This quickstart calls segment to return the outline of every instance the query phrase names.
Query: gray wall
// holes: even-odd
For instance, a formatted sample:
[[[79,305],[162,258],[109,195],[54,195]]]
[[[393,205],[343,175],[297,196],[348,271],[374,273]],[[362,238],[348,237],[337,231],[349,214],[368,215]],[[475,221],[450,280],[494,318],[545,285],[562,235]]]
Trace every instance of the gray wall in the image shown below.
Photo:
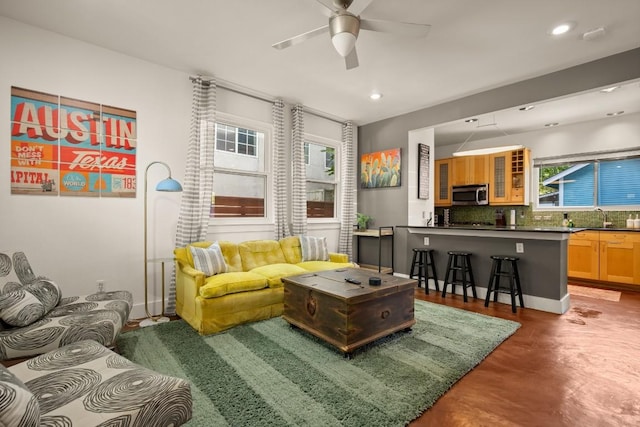
[[[358,212],[362,212],[374,218],[372,226],[405,225],[408,217],[407,170],[406,159],[408,148],[408,132],[414,130],[521,105],[536,102],[634,79],[640,78],[640,48],[638,48],[588,63],[487,91],[435,106],[358,127],[358,157],[364,153],[398,147],[402,149],[402,166],[401,187],[385,189],[358,189]],[[397,233],[395,249],[395,266],[397,272],[408,274],[409,256],[405,233]],[[361,252],[368,260],[370,251],[374,251],[377,259],[377,244],[361,248]]]

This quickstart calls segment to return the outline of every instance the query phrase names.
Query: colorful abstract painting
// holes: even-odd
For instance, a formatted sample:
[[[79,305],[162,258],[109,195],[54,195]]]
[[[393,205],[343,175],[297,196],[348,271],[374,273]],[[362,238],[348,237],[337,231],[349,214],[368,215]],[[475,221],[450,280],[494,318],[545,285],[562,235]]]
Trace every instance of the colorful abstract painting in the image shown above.
[[[373,188],[396,187],[401,185],[401,148],[397,148],[382,151],[364,154],[361,157],[361,188]]]

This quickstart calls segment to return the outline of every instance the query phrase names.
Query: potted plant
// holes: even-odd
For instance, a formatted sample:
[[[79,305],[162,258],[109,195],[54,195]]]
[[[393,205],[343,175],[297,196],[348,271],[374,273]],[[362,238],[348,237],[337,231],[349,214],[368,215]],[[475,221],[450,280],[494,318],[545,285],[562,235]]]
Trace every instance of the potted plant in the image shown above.
[[[362,231],[367,229],[368,222],[373,219],[369,216],[361,213],[357,213],[357,220],[358,230],[362,230]]]

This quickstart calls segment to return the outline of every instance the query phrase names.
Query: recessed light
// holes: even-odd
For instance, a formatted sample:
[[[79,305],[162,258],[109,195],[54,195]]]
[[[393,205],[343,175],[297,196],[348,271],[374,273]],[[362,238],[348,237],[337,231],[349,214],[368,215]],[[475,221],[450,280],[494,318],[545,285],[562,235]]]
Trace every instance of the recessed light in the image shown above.
[[[624,114],[624,111],[618,111],[616,112],[612,112],[605,114],[608,116],[616,116]]]
[[[556,26],[551,29],[550,34],[556,36],[564,34],[568,32],[573,28],[573,24],[568,22],[564,23],[563,23]]]
[[[373,100],[377,100],[381,99],[383,95],[381,93],[375,92],[370,94],[370,99]]]
[[[605,93],[610,93],[614,91],[620,87],[621,86],[613,86],[608,88],[602,89],[599,91]]]
[[[469,118],[471,119],[466,119],[465,122],[467,123],[471,123],[476,122],[479,120],[476,118]]]
[[[526,106],[519,108],[520,111],[529,111],[535,108],[535,106],[533,105],[530,105]]]
[[[554,122],[552,123],[548,123],[543,126],[547,127],[551,127],[558,126],[559,124],[558,122]]]

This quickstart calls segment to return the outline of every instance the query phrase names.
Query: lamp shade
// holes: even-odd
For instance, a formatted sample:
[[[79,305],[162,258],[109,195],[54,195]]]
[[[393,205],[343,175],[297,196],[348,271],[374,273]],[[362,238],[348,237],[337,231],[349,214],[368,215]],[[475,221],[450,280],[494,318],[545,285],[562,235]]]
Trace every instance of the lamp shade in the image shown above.
[[[336,50],[341,56],[346,57],[353,49],[355,45],[356,39],[355,35],[349,32],[342,32],[332,36],[332,42]]]
[[[156,191],[171,192],[181,192],[183,189],[179,182],[169,177],[159,182],[156,187]]]

